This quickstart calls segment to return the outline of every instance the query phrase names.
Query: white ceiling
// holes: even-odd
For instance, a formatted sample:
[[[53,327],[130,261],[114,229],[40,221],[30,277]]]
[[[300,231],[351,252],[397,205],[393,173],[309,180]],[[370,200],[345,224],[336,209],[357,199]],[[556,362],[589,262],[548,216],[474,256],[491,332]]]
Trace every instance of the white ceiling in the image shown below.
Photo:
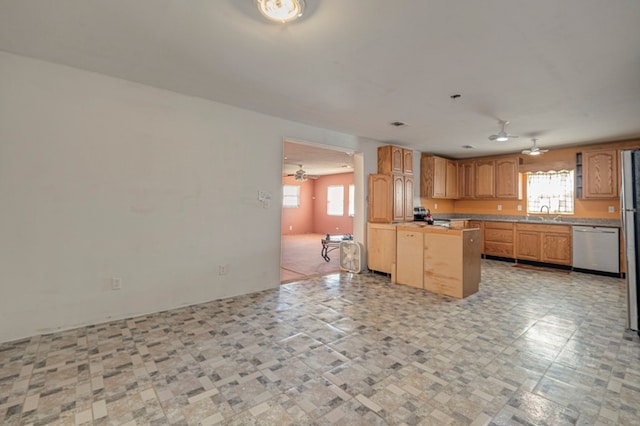
[[[530,137],[538,137],[540,148],[635,138],[640,137],[640,0],[538,0],[534,1],[488,0],[385,1],[381,0],[307,0],[307,12],[301,20],[285,26],[264,21],[251,0],[55,0],[0,0],[0,49],[139,82],[325,128],[458,158],[519,151],[531,145]],[[506,130],[522,138],[500,143],[486,139],[499,131],[498,119],[512,121]],[[397,129],[388,124],[397,120],[410,124]],[[472,151],[461,148],[467,144],[475,146]],[[456,101],[450,95],[461,94]]]

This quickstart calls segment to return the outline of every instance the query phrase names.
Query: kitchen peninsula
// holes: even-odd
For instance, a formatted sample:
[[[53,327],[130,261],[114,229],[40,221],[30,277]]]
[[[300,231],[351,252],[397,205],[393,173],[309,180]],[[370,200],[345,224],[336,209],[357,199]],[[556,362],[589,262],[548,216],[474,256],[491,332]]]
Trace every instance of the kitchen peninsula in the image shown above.
[[[422,222],[408,222],[395,224],[381,224],[369,223],[369,268],[391,274],[391,282],[410,286],[458,298],[463,298],[478,292],[481,275],[481,261],[480,230],[476,228],[466,229],[458,229],[428,225]]]

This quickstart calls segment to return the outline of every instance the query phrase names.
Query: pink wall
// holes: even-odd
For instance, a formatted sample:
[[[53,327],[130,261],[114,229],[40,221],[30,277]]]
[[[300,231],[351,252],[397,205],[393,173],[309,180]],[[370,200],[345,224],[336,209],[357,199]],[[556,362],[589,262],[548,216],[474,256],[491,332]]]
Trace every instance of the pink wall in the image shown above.
[[[317,179],[315,183],[315,192],[314,211],[313,232],[324,234],[353,234],[353,218],[348,216],[348,193],[349,185],[354,183],[354,173],[344,173],[341,174],[322,176]],[[331,185],[344,185],[344,215],[340,217],[327,215],[327,188]]]
[[[282,208],[282,235],[313,233],[353,234],[353,218],[348,216],[348,187],[354,180],[353,172],[319,177],[317,180],[310,179],[305,182],[296,182],[293,177],[283,177],[283,185],[299,185],[301,193],[300,208]],[[327,188],[331,185],[344,185],[344,216],[340,217],[327,215]]]
[[[300,208],[282,208],[282,235],[313,233],[313,203],[315,180],[310,179],[305,182],[296,182],[293,176],[283,177],[283,185],[296,185],[300,186]]]

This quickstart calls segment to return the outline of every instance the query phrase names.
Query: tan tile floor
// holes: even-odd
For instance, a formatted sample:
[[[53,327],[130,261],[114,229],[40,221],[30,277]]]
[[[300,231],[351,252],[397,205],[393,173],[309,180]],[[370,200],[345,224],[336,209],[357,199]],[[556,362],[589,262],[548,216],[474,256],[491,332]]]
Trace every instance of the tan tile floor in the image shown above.
[[[387,278],[370,274],[338,274],[283,286],[277,289],[150,315],[21,340],[0,345],[0,424],[17,424],[202,424],[255,425],[317,424],[372,425],[381,424],[470,425],[493,424],[555,425],[570,424],[640,424],[640,338],[625,329],[624,280],[578,273],[571,274],[517,269],[507,263],[484,260],[481,292],[464,300],[456,300],[407,287],[389,284]]]

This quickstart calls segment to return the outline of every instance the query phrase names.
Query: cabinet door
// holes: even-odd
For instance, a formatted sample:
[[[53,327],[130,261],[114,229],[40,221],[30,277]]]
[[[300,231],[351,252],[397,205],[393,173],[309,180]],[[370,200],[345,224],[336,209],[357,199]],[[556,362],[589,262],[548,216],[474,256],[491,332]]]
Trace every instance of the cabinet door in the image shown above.
[[[494,160],[476,160],[475,175],[475,197],[480,198],[495,198],[495,164]]]
[[[466,228],[476,228],[480,229],[480,242],[479,247],[481,254],[484,254],[484,229],[483,222],[481,221],[471,220],[467,222]]]
[[[458,176],[459,182],[459,192],[458,197],[464,199],[470,199],[474,198],[475,166],[475,161],[465,161],[459,163],[459,172]]]
[[[403,165],[403,149],[392,145],[378,147],[378,174],[391,174],[393,173],[402,174],[404,170]]]
[[[514,157],[515,158],[504,158],[495,160],[495,196],[498,198],[519,198],[521,195],[521,185],[519,177],[520,176],[518,168],[518,158]]]
[[[542,239],[542,261],[555,264],[572,265],[572,238],[571,234],[564,234],[544,233]]]
[[[409,149],[404,149],[402,150],[403,154],[403,173],[407,175],[413,175],[414,172],[413,167],[413,151]]]
[[[533,231],[518,231],[516,237],[517,241],[516,244],[516,258],[525,260],[540,261],[541,243],[541,233]]]
[[[412,176],[404,176],[404,220],[409,221],[413,221],[413,210],[414,184],[414,180]]]
[[[401,175],[392,175],[393,183],[393,221],[405,221],[405,214],[404,212],[405,206],[404,177]]]
[[[395,225],[379,224],[368,224],[368,240],[367,238],[368,249],[367,255],[368,261],[368,268],[374,271],[382,272],[392,274],[392,265],[396,260],[396,230]]]
[[[616,150],[601,150],[599,151],[583,152],[583,198],[614,198],[618,196],[618,189],[617,162],[618,158]]]
[[[422,232],[399,230],[397,231],[396,258],[396,282],[399,283],[419,288],[423,288],[423,255],[424,251],[423,234]]]
[[[458,169],[457,165],[455,161],[447,160],[446,163],[445,193],[446,198],[453,199],[458,198]]]
[[[447,186],[446,187],[447,169],[447,160],[443,158],[435,157],[433,159],[433,198],[445,198]]]
[[[391,176],[382,174],[370,174],[368,184],[368,222],[387,223],[392,222],[392,193]]]

